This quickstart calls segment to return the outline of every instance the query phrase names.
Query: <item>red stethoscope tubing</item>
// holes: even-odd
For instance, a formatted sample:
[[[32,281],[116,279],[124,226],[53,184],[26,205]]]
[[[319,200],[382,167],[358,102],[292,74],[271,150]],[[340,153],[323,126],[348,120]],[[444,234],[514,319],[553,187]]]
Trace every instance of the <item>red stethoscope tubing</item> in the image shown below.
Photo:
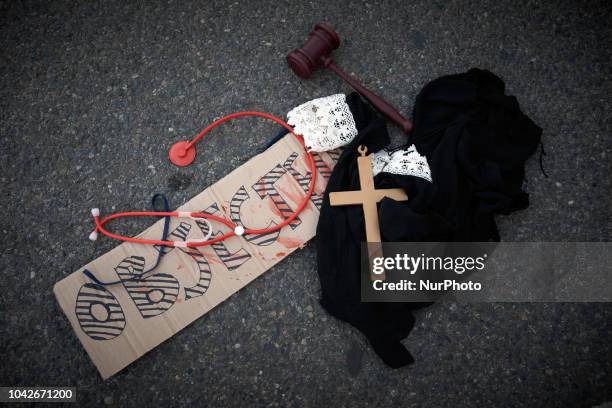
[[[308,191],[295,211],[281,222],[269,228],[257,229],[244,229],[244,234],[264,234],[277,231],[292,222],[307,205],[314,190],[316,179],[316,165],[312,154],[306,146],[302,137],[294,132],[293,128],[282,120],[270,114],[254,111],[243,111],[234,113],[217,120],[200,132],[187,146],[193,146],[215,127],[234,118],[248,116],[262,117],[271,120],[284,127],[297,138],[307,155],[311,176]],[[164,216],[179,217],[179,212],[166,212],[140,211],[138,212],[123,212],[110,215],[102,219],[98,216],[94,216],[96,227],[95,232],[99,232],[113,239],[122,241],[142,244],[166,246],[177,246],[175,241],[157,240],[129,237],[110,232],[104,226],[110,221],[121,218],[130,217],[143,217],[147,216],[156,217]],[[200,242],[185,242],[186,247],[197,247],[210,245],[236,235],[235,229],[239,226],[226,219],[211,214],[191,212],[190,218],[204,218],[219,222],[230,228],[229,232],[211,239]]]

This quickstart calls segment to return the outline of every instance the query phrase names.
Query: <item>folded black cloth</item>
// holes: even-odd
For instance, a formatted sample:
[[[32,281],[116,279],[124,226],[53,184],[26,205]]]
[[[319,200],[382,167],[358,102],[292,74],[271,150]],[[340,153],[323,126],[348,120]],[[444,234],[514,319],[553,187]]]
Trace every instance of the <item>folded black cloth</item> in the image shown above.
[[[522,113],[515,98],[504,94],[504,82],[489,71],[473,69],[466,73],[442,77],[429,83],[418,95],[414,109],[414,129],[410,138],[419,152],[427,157],[433,182],[418,177],[381,172],[375,179],[376,188],[402,187],[410,197],[406,203],[386,198],[379,204],[380,231],[384,241],[496,241],[500,239],[493,214],[505,214],[528,207],[528,195],[521,188],[524,176],[524,163],[540,143],[541,129]],[[353,325],[366,336],[376,353],[391,367],[397,368],[413,362],[412,356],[401,343],[414,325],[412,311],[425,305],[412,303],[361,303],[360,298],[360,244],[366,239],[362,206],[329,206],[328,192],[360,189],[357,165],[357,146],[366,145],[370,153],[380,150],[390,142],[384,120],[354,93],[346,98],[355,120],[359,134],[343,151],[329,180],[317,228],[317,250],[318,272],[322,289],[321,304],[330,314]]]

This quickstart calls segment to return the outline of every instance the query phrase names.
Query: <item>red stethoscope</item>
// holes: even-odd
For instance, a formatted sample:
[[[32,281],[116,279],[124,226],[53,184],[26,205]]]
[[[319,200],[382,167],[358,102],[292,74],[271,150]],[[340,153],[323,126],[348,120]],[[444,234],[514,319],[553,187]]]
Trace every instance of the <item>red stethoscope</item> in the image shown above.
[[[303,147],[306,153],[310,168],[311,177],[308,191],[295,211],[283,221],[269,228],[259,229],[247,229],[224,218],[207,213],[178,211],[170,212],[142,211],[116,213],[100,219],[100,210],[95,208],[91,211],[96,227],[89,237],[92,241],[97,239],[99,233],[120,241],[152,245],[158,245],[174,247],[200,247],[222,241],[235,235],[240,236],[244,234],[264,234],[279,230],[293,221],[306,206],[313,192],[316,180],[316,168],[313,155],[305,144],[302,136],[294,133],[293,128],[282,120],[270,114],[253,111],[245,111],[231,114],[217,120],[209,125],[190,141],[180,141],[171,146],[169,153],[169,159],[175,166],[184,167],[190,165],[195,158],[196,154],[195,144],[214,128],[219,125],[234,118],[248,116],[262,117],[273,121],[287,129],[290,133],[294,135]],[[229,232],[211,239],[212,228],[208,228],[208,235],[203,239],[193,239],[185,241],[152,240],[148,239],[128,237],[110,232],[104,227],[107,223],[113,220],[128,217],[171,217],[196,219],[205,221],[210,226],[210,220],[219,222],[230,228]]]

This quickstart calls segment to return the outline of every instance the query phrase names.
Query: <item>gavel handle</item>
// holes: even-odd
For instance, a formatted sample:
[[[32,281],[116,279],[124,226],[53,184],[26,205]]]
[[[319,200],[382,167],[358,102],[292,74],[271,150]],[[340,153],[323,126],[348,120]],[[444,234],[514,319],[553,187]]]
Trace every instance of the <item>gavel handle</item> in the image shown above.
[[[384,115],[398,126],[403,132],[407,134],[411,131],[413,126],[411,122],[399,113],[393,106],[366,88],[359,82],[336,66],[330,57],[325,57],[323,60],[323,65],[327,68],[331,69],[334,73],[346,82],[360,94],[364,97],[378,110]]]

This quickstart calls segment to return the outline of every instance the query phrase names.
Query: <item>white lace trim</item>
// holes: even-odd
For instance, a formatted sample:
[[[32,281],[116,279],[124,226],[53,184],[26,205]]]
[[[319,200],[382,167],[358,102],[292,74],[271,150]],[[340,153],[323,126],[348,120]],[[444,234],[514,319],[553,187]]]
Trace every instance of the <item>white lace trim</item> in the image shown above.
[[[426,157],[420,155],[413,144],[406,149],[397,150],[390,153],[386,150],[381,150],[371,155],[372,169],[374,176],[382,172],[384,172],[401,175],[408,175],[422,178],[431,182],[432,180],[429,166]]]
[[[303,135],[306,146],[312,151],[321,152],[332,150],[347,145],[357,136],[357,131],[354,119],[348,105],[344,94],[336,94],[325,97],[315,99],[293,108],[287,115],[289,124],[293,126],[295,133]],[[373,176],[383,172],[402,175],[409,175],[422,178],[431,182],[432,180],[426,157],[420,155],[413,144],[406,149],[397,150],[390,153],[386,150],[382,150],[371,155]]]
[[[303,135],[306,146],[312,151],[319,152],[332,150],[350,143],[358,133],[353,116],[346,102],[346,98],[344,94],[337,94],[312,100],[294,108],[287,114],[289,124],[293,126],[295,133]]]

